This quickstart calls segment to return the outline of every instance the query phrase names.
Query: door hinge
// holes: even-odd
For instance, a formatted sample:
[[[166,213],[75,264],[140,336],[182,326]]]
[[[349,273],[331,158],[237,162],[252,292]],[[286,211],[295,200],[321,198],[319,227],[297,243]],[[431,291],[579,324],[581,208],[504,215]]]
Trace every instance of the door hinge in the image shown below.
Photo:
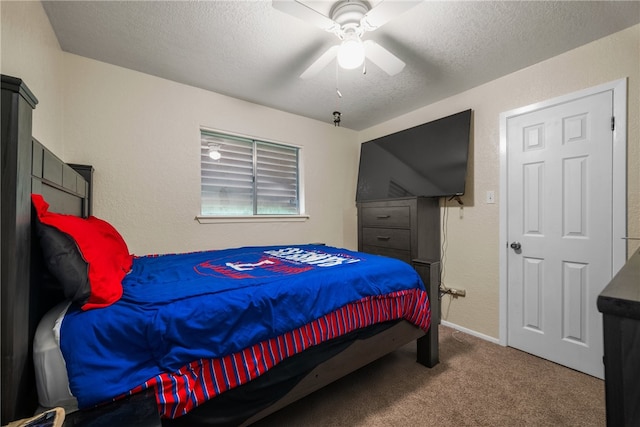
[[[615,116],[612,116],[611,119],[611,131],[614,131],[615,129]]]

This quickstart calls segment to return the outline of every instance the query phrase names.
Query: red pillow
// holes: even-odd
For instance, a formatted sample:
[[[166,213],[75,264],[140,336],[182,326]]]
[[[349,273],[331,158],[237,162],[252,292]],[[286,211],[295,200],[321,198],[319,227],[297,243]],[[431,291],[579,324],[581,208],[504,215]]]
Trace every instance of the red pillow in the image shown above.
[[[68,235],[74,240],[88,266],[88,278],[91,290],[88,300],[80,307],[84,310],[109,306],[122,297],[122,280],[132,267],[133,259],[124,240],[114,227],[105,221],[92,216],[85,219],[77,216],[48,212],[49,204],[39,194],[32,194],[32,200],[39,219],[42,223],[51,226]]]

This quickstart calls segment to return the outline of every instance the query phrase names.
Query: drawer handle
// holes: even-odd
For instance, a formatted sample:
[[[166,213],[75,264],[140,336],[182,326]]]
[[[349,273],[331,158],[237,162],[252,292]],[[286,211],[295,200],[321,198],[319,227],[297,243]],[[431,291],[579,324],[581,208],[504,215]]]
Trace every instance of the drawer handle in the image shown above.
[[[391,239],[391,237],[389,236],[376,236],[378,240],[382,240],[387,241]]]
[[[390,218],[390,215],[377,215],[377,219],[386,219]]]

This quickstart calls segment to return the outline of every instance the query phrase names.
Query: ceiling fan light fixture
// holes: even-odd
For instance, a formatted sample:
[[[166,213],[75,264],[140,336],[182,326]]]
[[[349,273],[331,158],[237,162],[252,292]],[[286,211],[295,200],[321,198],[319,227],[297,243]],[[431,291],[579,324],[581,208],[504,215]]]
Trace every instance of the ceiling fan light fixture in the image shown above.
[[[353,69],[357,68],[363,64],[365,57],[364,47],[362,41],[358,38],[351,38],[342,42],[337,54],[337,61],[340,66],[345,69]]]

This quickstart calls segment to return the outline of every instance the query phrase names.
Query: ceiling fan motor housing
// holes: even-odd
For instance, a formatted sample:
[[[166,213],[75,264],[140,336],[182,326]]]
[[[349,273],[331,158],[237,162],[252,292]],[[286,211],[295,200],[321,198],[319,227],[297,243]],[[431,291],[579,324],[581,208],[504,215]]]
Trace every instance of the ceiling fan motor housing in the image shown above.
[[[349,29],[356,29],[357,32],[361,33],[362,29],[360,28],[361,20],[371,8],[368,3],[369,2],[358,0],[347,0],[343,1],[340,1],[335,4],[331,10],[331,19],[340,25],[342,31]]]

